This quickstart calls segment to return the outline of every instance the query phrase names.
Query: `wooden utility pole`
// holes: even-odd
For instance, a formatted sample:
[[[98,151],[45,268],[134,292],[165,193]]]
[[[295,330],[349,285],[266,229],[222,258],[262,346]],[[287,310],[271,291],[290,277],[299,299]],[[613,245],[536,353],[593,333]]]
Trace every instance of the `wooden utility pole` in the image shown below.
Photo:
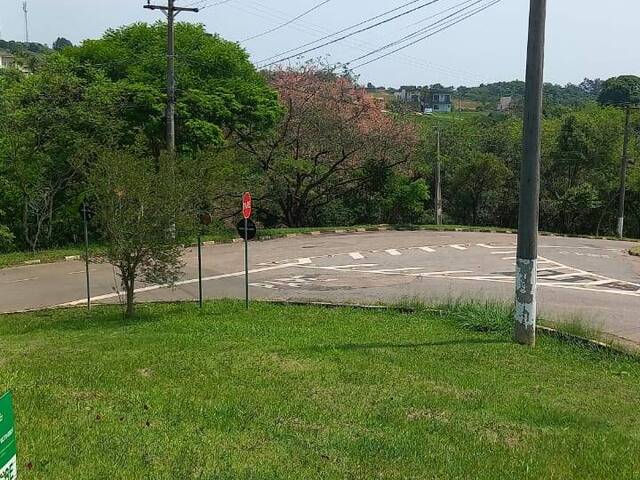
[[[442,202],[441,177],[441,136],[439,127],[436,127],[437,137],[437,159],[435,171],[435,190],[436,224],[438,225],[442,225],[442,217],[443,213]]]
[[[529,36],[528,40],[526,82],[524,107],[523,148],[523,159],[521,171],[518,240],[516,272],[516,304],[514,338],[520,344],[534,346],[536,338],[537,306],[536,300],[538,223],[539,219],[540,165],[544,56],[546,13],[546,0],[530,0]]]
[[[629,161],[629,150],[631,123],[631,106],[627,104],[626,109],[625,129],[624,133],[623,154],[621,165],[620,175],[619,204],[617,232],[619,238],[624,238],[625,201],[626,193],[626,179]]]
[[[146,9],[163,11],[167,18],[167,97],[166,120],[166,135],[167,149],[171,154],[175,153],[176,144],[175,129],[176,93],[175,66],[175,18],[181,11],[193,12],[197,13],[199,8],[179,7],[175,7],[175,0],[168,0],[168,6],[153,5],[147,0],[147,5],[143,6]]]

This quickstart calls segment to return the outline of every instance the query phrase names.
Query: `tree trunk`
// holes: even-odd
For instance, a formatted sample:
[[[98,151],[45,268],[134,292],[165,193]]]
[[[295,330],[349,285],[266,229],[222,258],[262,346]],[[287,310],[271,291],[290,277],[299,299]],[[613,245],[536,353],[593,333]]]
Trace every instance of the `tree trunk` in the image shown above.
[[[126,301],[127,305],[126,312],[126,317],[130,318],[134,316],[135,312],[134,295],[135,297],[135,278],[131,277],[132,278],[122,279],[124,280],[126,295]]]

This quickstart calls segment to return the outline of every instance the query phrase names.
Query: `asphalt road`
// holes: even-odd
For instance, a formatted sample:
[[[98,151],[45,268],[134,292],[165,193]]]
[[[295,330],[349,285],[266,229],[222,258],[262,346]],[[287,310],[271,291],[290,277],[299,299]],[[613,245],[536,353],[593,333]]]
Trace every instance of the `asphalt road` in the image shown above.
[[[500,234],[449,232],[390,232],[302,236],[250,244],[251,294],[252,298],[370,303],[411,299],[448,300],[471,298],[512,301],[516,238],[512,235]],[[548,319],[565,321],[578,318],[608,333],[640,344],[640,259],[629,256],[626,252],[633,244],[623,242],[556,237],[540,237],[539,311]],[[0,312],[84,303],[84,263],[74,261],[54,264],[26,266],[0,270]],[[243,246],[239,243],[203,247],[204,295],[208,298],[244,297]],[[183,257],[186,264],[184,279],[173,288],[141,284],[137,294],[139,301],[193,299],[198,295],[196,251],[192,249]],[[110,264],[92,264],[91,269],[93,302],[118,302],[117,278]]]

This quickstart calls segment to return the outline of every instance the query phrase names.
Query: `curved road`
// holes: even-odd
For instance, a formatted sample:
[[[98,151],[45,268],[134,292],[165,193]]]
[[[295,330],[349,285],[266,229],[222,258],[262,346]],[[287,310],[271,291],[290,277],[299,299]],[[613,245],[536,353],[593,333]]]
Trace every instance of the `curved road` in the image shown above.
[[[512,301],[516,237],[504,234],[446,232],[391,232],[308,235],[250,244],[251,277],[252,298],[370,303],[408,299],[434,300],[472,298]],[[627,251],[633,244],[624,242],[556,237],[540,237],[539,309],[542,315],[552,320],[580,319],[609,334],[640,343],[640,258],[629,257]],[[0,311],[4,312],[84,302],[84,264],[75,261],[45,265],[25,266],[0,270]],[[204,292],[207,298],[243,297],[243,244],[227,244],[204,247],[203,271],[205,275]],[[191,248],[184,257],[186,265],[184,280],[173,288],[141,285],[138,294],[139,301],[193,299],[197,294],[196,252]],[[110,265],[92,264],[92,294],[95,302],[118,302],[114,272]]]

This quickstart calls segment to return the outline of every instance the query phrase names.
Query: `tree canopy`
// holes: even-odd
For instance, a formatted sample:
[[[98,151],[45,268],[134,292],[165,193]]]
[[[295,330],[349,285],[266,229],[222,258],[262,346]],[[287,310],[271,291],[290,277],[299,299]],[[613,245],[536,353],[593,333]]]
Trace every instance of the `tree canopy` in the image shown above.
[[[227,137],[240,132],[244,135],[270,128],[278,120],[280,109],[276,95],[248,59],[247,53],[238,45],[206,32],[203,26],[179,22],[176,27],[177,129],[177,146],[186,151],[222,144]],[[90,65],[100,69],[129,96],[132,106],[128,119],[132,127],[144,130],[155,151],[159,152],[164,146],[163,127],[166,98],[166,23],[159,22],[152,25],[139,23],[108,31],[99,40],[87,40],[77,47],[64,49],[63,54],[72,59],[80,66]]]

